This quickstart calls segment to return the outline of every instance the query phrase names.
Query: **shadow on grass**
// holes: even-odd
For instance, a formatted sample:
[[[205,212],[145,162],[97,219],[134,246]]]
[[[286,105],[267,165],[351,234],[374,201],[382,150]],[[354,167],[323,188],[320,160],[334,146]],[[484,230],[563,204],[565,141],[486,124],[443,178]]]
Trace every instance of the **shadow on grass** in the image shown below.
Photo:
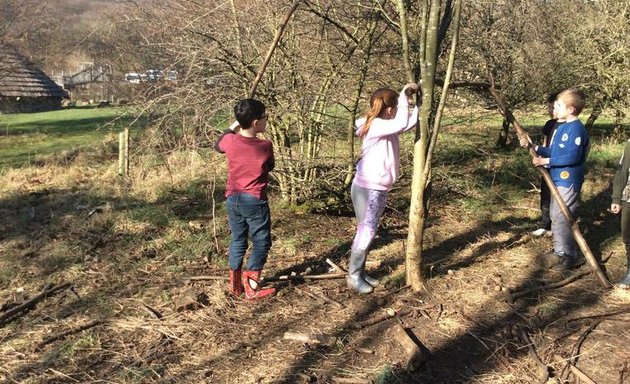
[[[509,362],[527,354],[526,342],[517,335],[506,337],[500,336],[506,327],[521,326],[529,335],[538,332],[568,316],[598,304],[604,291],[593,282],[586,289],[568,285],[562,289],[564,300],[550,311],[528,319],[525,314],[553,294],[544,291],[516,302],[508,314],[489,313],[488,308],[494,308],[496,296],[489,297],[486,307],[482,305],[465,314],[474,324],[433,349],[426,365],[417,372],[409,373],[393,365],[390,374],[379,383],[467,383],[485,380],[499,368],[509,371],[510,367],[503,367],[497,351]],[[278,342],[285,331],[308,328],[311,324],[308,316],[284,322],[279,320],[265,323],[266,327],[260,327],[257,319],[281,312],[284,306],[291,305],[291,298],[281,297],[253,305],[248,319],[230,319],[229,309],[221,316],[227,327],[236,329],[237,339],[224,340],[222,351],[171,373],[167,367],[183,360],[190,346],[179,344],[175,339],[172,349],[141,367],[144,377],[139,375],[134,379],[161,382],[189,382],[212,381],[212,369],[225,369],[233,364],[235,370],[274,364],[255,351]],[[496,249],[509,249],[530,239],[523,229],[516,230],[505,240],[487,242],[478,247],[466,257],[455,261],[450,259],[451,255],[486,235],[493,237],[499,233],[509,231],[513,222],[522,220],[516,216],[496,221],[483,221],[475,228],[437,244],[426,250],[427,262],[442,265],[430,278],[434,279],[450,269],[459,269],[483,262],[486,255]],[[339,372],[351,372],[359,358],[355,349],[336,347],[305,347],[298,353],[284,356],[291,363],[281,376],[273,378],[273,383],[319,382],[330,383]],[[370,318],[383,309],[394,305],[406,293],[362,296],[353,296],[343,290],[339,298],[358,302],[350,319],[337,326],[332,335],[354,347],[370,347],[377,340],[382,340],[393,319],[360,331],[353,328],[355,322]],[[583,203],[581,212],[585,212],[581,223],[589,243],[598,245],[611,236],[616,225],[610,217],[598,215],[608,206],[606,191]],[[193,219],[207,207],[191,206],[191,201],[183,194],[176,204],[171,197],[152,204],[139,201],[126,202],[129,210],[157,208],[165,210],[161,219],[152,220],[148,217],[139,217],[139,221],[148,222],[158,230],[157,237],[172,218]],[[310,259],[278,273],[298,272],[310,267],[324,269],[312,272],[326,272],[325,258],[339,262],[348,254],[351,243],[349,239]],[[84,364],[93,370],[74,374],[73,378],[81,382],[96,378],[111,379],[97,369],[103,367],[105,372],[117,358],[112,350],[110,355],[87,358]],[[377,249],[407,235],[398,231],[405,226],[395,224],[387,228],[397,233],[380,232],[371,249]],[[24,365],[14,377],[20,379],[47,368],[47,361]],[[536,271],[524,277],[523,283],[514,290],[530,289],[532,283],[547,280],[548,276],[542,271]],[[55,222],[47,218],[57,205],[49,204],[46,214],[41,215],[36,208],[37,230],[42,231]],[[0,209],[10,211],[16,209],[29,196],[17,196],[12,205],[0,201]],[[29,223],[21,223],[19,231],[8,232],[11,239],[27,236]],[[326,305],[312,305],[313,313],[323,312],[329,316],[335,316]],[[125,289],[120,283],[103,292],[95,293],[94,298]],[[458,313],[461,309],[457,303],[449,303],[449,313]],[[137,282],[125,288],[131,292],[143,283]],[[487,186],[491,178],[481,175],[483,179],[480,184]],[[30,211],[24,208],[17,217],[28,216]],[[387,362],[395,361],[399,356],[384,356]],[[101,196],[83,196],[87,200],[100,200]],[[82,200],[65,191],[58,191],[62,195],[66,192],[73,200]],[[431,321],[422,324],[430,329],[435,326]],[[401,260],[391,262],[391,266],[400,266]],[[65,209],[66,213],[73,214],[69,204]],[[57,231],[52,236],[63,236],[62,231]],[[93,245],[93,237],[84,240]],[[38,205],[27,201],[26,207]],[[128,369],[126,360],[121,369]],[[107,231],[112,231],[112,227],[104,226]],[[121,207],[125,202],[114,202]],[[294,296],[292,300],[304,300]],[[566,323],[566,330],[572,330]],[[333,368],[319,368],[327,365]],[[385,270],[386,264],[378,272]]]

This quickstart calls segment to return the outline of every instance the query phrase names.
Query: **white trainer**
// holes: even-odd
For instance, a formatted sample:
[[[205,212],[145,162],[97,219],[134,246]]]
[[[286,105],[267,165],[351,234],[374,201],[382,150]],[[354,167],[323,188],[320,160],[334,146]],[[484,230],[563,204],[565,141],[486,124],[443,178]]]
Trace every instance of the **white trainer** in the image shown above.
[[[539,228],[531,232],[531,236],[532,235],[536,237],[539,237],[547,234],[547,232],[551,232],[543,228]]]

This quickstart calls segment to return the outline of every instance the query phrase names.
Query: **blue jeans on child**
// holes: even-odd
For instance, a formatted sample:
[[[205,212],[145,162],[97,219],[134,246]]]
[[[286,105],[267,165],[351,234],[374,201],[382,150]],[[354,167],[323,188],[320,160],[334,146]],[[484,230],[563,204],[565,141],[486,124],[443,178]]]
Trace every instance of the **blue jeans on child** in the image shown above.
[[[231,232],[231,241],[229,249],[229,268],[233,270],[241,269],[245,253],[248,247],[248,235],[252,239],[253,249],[247,263],[247,270],[259,271],[263,269],[270,248],[272,244],[271,237],[271,219],[269,207],[267,201],[258,199],[250,194],[244,193],[236,193],[228,196],[227,201],[228,220]]]
[[[553,246],[555,252],[567,255],[573,257],[577,257],[577,246],[570,226],[555,199],[552,199],[550,206],[550,215],[552,220]],[[579,198],[581,185],[576,186],[572,185],[571,187],[566,187],[558,186],[557,189],[560,195],[567,206],[574,219],[579,205]]]

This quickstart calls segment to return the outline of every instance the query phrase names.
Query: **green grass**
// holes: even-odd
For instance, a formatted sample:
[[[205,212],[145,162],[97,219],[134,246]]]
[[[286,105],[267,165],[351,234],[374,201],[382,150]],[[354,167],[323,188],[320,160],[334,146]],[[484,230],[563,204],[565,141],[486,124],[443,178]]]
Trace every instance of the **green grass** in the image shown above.
[[[116,133],[123,129],[131,120],[130,116],[124,117],[125,110],[120,108],[68,108],[57,111],[22,114],[0,115],[0,168],[7,167],[14,167],[32,163],[43,158],[70,150],[81,149],[94,144],[110,133]],[[116,121],[116,117],[122,117]]]

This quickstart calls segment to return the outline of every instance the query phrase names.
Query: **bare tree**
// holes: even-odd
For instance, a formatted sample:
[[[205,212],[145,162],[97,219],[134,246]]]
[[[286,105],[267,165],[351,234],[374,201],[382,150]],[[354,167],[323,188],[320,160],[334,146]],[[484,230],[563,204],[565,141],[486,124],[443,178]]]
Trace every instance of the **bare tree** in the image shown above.
[[[149,105],[155,116],[160,116],[148,138],[154,148],[174,148],[180,145],[205,146],[212,139],[217,129],[228,124],[229,112],[235,100],[249,95],[252,83],[257,82],[256,97],[264,101],[271,113],[267,130],[276,150],[277,160],[274,176],[283,199],[292,202],[304,201],[325,191],[341,196],[350,174],[350,165],[353,161],[352,140],[348,150],[336,148],[336,142],[341,137],[339,127],[351,127],[374,66],[374,58],[384,61],[395,52],[388,49],[387,41],[380,42],[382,35],[391,31],[391,26],[385,22],[378,7],[345,7],[342,1],[317,2],[305,1],[292,16],[268,61],[268,66],[263,76],[258,78],[260,66],[289,8],[284,1],[241,1],[233,0],[218,7],[192,1],[177,5],[141,7],[129,12],[129,19],[137,23],[150,24],[154,33],[138,49],[154,46],[179,69],[182,77],[170,93],[163,92],[159,98],[152,95]],[[349,161],[340,165],[337,159],[340,149]],[[231,23],[216,23],[215,20],[231,20]],[[251,25],[252,15],[256,15],[256,25]],[[166,114],[159,111],[172,111]]]
[[[409,219],[408,242],[406,252],[406,280],[415,292],[423,289],[424,281],[422,273],[422,252],[423,238],[429,206],[433,154],[436,146],[443,110],[448,92],[448,87],[457,48],[461,4],[459,0],[442,2],[438,1],[420,1],[419,13],[415,17],[417,30],[409,30],[409,19],[407,6],[403,0],[398,0],[398,6],[402,39],[404,63],[409,79],[415,81],[414,64],[411,60],[412,55],[418,57],[417,68],[419,69],[422,103],[419,114],[419,121],[414,148],[414,162]],[[441,93],[435,104],[436,80],[441,44],[451,23],[453,28],[448,56],[448,62]],[[411,52],[410,41],[417,41],[418,52]]]

